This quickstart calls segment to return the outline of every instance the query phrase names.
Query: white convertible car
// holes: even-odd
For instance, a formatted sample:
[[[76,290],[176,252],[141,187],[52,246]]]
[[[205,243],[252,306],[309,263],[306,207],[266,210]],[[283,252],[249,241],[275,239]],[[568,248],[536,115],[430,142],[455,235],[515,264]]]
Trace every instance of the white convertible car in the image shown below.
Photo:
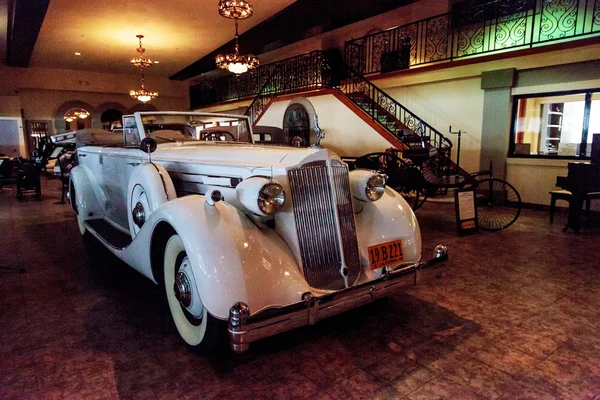
[[[253,341],[317,321],[400,291],[417,283],[424,273],[437,274],[447,258],[446,247],[437,245],[432,260],[421,262],[421,241],[418,223],[410,207],[400,195],[385,185],[385,177],[367,169],[350,171],[337,155],[321,147],[305,148],[255,145],[249,119],[243,116],[185,112],[143,112],[123,117],[123,132],[118,134],[96,130],[82,130],[77,133],[78,166],[71,170],[69,194],[82,236],[93,235],[114,254],[148,278],[163,286],[176,329],[187,344],[203,351],[209,351],[221,335],[228,334],[233,352],[244,352]]]

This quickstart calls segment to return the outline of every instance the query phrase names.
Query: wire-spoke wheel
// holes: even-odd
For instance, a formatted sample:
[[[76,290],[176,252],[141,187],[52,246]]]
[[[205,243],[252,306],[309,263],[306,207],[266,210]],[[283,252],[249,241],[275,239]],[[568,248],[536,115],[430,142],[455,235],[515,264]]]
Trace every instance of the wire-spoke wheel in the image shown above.
[[[521,199],[519,194],[515,188],[506,181],[492,177],[488,177],[480,180],[475,188],[476,196],[476,201],[479,227],[484,230],[495,231],[501,230],[507,228],[515,222],[519,216],[521,211]]]

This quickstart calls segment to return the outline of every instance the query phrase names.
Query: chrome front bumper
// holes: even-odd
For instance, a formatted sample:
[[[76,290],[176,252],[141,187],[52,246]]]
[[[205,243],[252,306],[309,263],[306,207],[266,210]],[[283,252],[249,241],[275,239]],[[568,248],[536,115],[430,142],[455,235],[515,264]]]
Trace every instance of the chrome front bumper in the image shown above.
[[[316,296],[306,292],[302,301],[284,307],[269,309],[250,315],[249,307],[244,303],[238,302],[230,310],[228,330],[231,347],[234,352],[239,353],[247,351],[251,342],[306,325],[313,325],[318,321],[371,302],[377,299],[395,294],[415,285],[422,279],[428,279],[423,275],[437,276],[443,273],[448,256],[446,246],[438,245],[435,249],[433,258],[429,261],[399,268],[393,271],[387,271],[381,278],[353,287],[325,295]]]

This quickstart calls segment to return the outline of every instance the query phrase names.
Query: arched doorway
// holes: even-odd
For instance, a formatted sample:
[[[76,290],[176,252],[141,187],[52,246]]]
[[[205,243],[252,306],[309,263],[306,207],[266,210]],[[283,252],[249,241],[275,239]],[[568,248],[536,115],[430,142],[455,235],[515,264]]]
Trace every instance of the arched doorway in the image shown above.
[[[98,121],[94,118],[98,118],[97,110],[88,103],[82,101],[74,100],[63,103],[56,111],[54,123],[56,131],[56,133],[62,133],[74,130],[93,127],[95,123],[91,120]],[[70,111],[79,109],[83,110],[88,113],[88,116],[84,118],[67,118],[71,120],[69,121],[65,118]]]
[[[71,108],[65,112],[63,118],[65,122],[65,131],[72,131],[91,127],[91,123],[90,112],[83,108]]]
[[[310,143],[310,121],[309,114],[305,107],[302,104],[294,103],[289,105],[285,112],[283,122],[283,128],[288,144],[298,146],[308,146]]]
[[[107,130],[112,131],[116,129],[122,129],[122,117],[123,113],[121,111],[114,109],[108,109],[102,113],[101,117],[101,121],[103,129]]]

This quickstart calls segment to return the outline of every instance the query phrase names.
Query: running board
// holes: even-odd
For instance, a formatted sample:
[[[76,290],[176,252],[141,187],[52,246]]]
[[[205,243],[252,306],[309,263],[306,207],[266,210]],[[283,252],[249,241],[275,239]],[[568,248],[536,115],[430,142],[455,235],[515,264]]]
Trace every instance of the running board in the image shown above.
[[[85,222],[86,227],[97,237],[113,248],[121,250],[127,247],[131,244],[132,240],[131,236],[114,227],[103,219],[92,219]]]

